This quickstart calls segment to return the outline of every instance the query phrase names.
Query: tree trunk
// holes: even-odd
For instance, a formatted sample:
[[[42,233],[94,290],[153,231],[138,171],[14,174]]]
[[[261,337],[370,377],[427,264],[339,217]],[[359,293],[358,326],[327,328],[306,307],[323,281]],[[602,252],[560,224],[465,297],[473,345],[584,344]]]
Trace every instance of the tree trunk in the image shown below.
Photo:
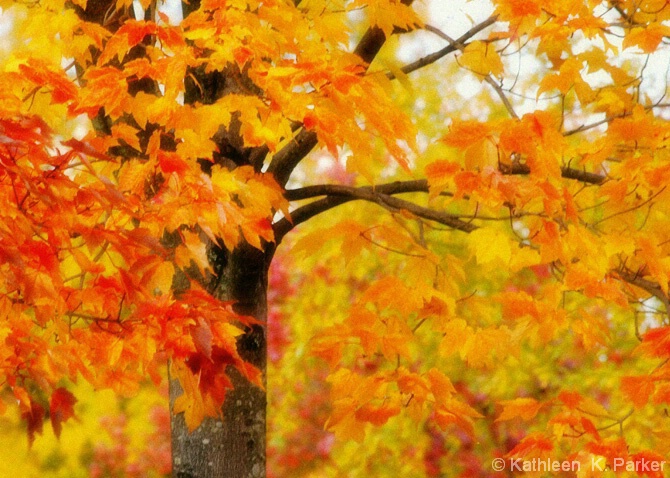
[[[172,413],[172,453],[174,478],[265,478],[266,414],[266,392],[251,384],[231,367],[228,371],[235,387],[226,397],[223,409],[223,420],[207,419],[193,433],[189,432],[182,414],[176,416]],[[267,273],[271,255],[243,243],[231,253],[220,251],[215,259],[219,275],[212,293],[220,299],[236,301],[236,312],[254,317],[265,324],[267,313]],[[238,340],[239,355],[266,373],[266,333],[264,327],[256,326]],[[172,409],[175,400],[182,392],[177,380],[170,380],[170,405]]]

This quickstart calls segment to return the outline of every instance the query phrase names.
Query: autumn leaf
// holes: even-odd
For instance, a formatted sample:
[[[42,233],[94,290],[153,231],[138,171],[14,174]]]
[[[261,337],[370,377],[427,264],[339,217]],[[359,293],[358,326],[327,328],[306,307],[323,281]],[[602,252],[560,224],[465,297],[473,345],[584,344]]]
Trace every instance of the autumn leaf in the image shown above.
[[[539,433],[531,433],[520,441],[507,455],[508,457],[523,458],[527,460],[535,458],[544,459],[553,451],[554,447],[552,441]]]
[[[483,265],[487,265],[491,263],[505,265],[509,263],[512,253],[511,246],[508,239],[494,230],[486,227],[470,233],[471,249],[474,253],[478,264]]]
[[[173,408],[174,414],[183,413],[188,428],[191,432],[198,427],[205,417],[212,416],[217,416],[219,412],[218,408],[210,396],[202,393],[199,387],[199,382],[198,377],[193,374],[184,363],[172,362],[171,367],[172,372],[178,379],[183,391],[182,395],[176,398]]]
[[[670,271],[669,109],[658,59],[665,52],[670,13],[663,0],[619,1],[605,12],[600,2],[499,0],[465,3],[448,11],[449,22],[438,19],[439,2],[343,0],[188,2],[167,9],[150,1],[4,2],[0,81],[0,379],[9,394],[0,405],[7,422],[0,432],[12,470],[0,469],[0,475],[43,476],[54,463],[16,465],[14,457],[28,456],[13,433],[20,418],[37,448],[33,457],[55,457],[70,474],[165,475],[169,470],[147,470],[153,456],[128,447],[122,431],[116,434],[113,465],[77,471],[71,457],[92,455],[74,443],[52,454],[52,435],[36,440],[48,412],[55,435],[86,432],[90,420],[68,421],[76,412],[91,413],[74,381],[124,397],[124,412],[131,415],[145,387],[160,387],[165,362],[184,393],[173,393],[174,435],[197,455],[217,429],[227,438],[222,457],[202,472],[175,458],[173,474],[231,476],[228,465],[250,477],[267,466],[248,457],[268,457],[267,469],[278,477],[324,474],[391,476],[486,475],[504,447],[508,458],[574,460],[587,466],[624,459],[636,464],[670,454],[662,419],[670,394],[667,312]],[[239,400],[249,422],[243,435],[232,431],[237,421],[219,419],[233,387],[256,387],[257,400]],[[260,449],[266,413],[264,397],[269,400],[267,450]],[[218,424],[188,436],[209,416]],[[140,468],[124,467],[136,455],[143,459]],[[133,445],[145,435],[132,430]]]
[[[654,52],[663,38],[670,35],[670,27],[657,23],[653,23],[642,28],[638,27],[632,29],[628,35],[624,38],[622,46],[625,48],[629,48],[635,46],[639,47],[643,53],[649,53]]]
[[[75,416],[74,413],[74,405],[77,401],[73,394],[65,388],[58,388],[52,394],[50,400],[49,415],[54,433],[59,438],[62,428],[62,423]]]
[[[33,82],[37,86],[42,87],[46,86],[51,88],[51,95],[54,103],[65,103],[70,101],[76,97],[76,89],[72,82],[60,72],[53,71],[47,64],[36,59],[32,59],[26,64],[19,65],[20,72],[26,78]]]
[[[639,345],[639,349],[643,352],[653,357],[667,357],[670,353],[670,327],[658,327],[647,332],[643,337],[643,342]]]
[[[32,445],[35,439],[37,434],[42,434],[45,411],[43,407],[38,403],[32,400],[29,405],[25,407],[21,413],[21,417],[25,422],[27,426],[28,439],[29,445]]]
[[[504,66],[494,46],[486,42],[480,41],[474,41],[467,45],[459,59],[460,64],[474,73],[482,79],[489,75],[496,77],[500,76],[504,70]]]
[[[196,350],[210,360],[212,355],[212,339],[213,337],[211,329],[203,319],[199,319],[196,325],[191,328],[191,335],[192,335]]]
[[[503,410],[495,421],[507,421],[519,417],[526,421],[533,419],[542,407],[542,404],[531,398],[518,398],[513,400],[509,400],[498,402],[503,408]]]
[[[621,381],[621,388],[626,397],[638,408],[641,408],[649,402],[650,397],[654,392],[656,387],[655,386],[654,381],[647,377],[634,377],[631,376],[627,377],[623,377]]]
[[[380,426],[385,424],[390,418],[399,414],[401,410],[400,406],[396,404],[395,405],[389,404],[383,404],[380,406],[375,406],[371,404],[366,404],[357,409],[354,415],[357,420],[372,423],[373,425]]]

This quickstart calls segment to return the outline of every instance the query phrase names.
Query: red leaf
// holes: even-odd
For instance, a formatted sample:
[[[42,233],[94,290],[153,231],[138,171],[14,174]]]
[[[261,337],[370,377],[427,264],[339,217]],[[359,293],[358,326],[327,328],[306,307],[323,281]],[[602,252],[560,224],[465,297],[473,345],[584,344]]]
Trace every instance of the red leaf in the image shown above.
[[[596,427],[592,421],[584,417],[582,417],[580,421],[581,424],[584,429],[585,432],[593,436],[596,440],[600,440],[600,436]]]
[[[197,321],[197,325],[191,327],[191,335],[193,339],[196,350],[210,360],[212,359],[212,341],[213,335],[209,325],[205,320],[199,318]]]
[[[53,393],[50,400],[50,418],[53,430],[57,438],[61,435],[62,423],[66,421],[74,416],[74,405],[77,401],[73,394],[64,388],[58,388]]]
[[[39,404],[31,400],[30,408],[23,411],[21,415],[22,419],[26,421],[28,434],[29,446],[31,446],[35,438],[35,434],[42,434],[44,416],[45,412],[43,407]]]
[[[161,150],[158,153],[158,157],[159,165],[162,171],[166,173],[175,173],[182,178],[189,168],[188,163],[181,158],[175,153],[165,152]]]

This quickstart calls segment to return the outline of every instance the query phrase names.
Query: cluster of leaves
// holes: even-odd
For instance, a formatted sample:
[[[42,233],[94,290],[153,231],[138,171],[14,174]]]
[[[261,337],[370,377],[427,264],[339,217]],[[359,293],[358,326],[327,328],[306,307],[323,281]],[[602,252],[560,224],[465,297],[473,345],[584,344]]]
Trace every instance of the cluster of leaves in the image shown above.
[[[315,326],[308,319],[293,327],[312,340],[311,351],[328,363],[331,415],[326,427],[338,436],[371,444],[371,455],[353,458],[339,440],[322,466],[364,476],[380,457],[379,437],[410,463],[412,451],[399,441],[407,414],[427,427],[417,429],[409,440],[424,454],[425,468],[415,476],[488,476],[492,457],[575,460],[597,477],[617,459],[632,463],[661,462],[667,458],[665,412],[667,404],[668,270],[667,148],[670,130],[665,115],[664,90],[653,90],[647,54],[667,50],[663,35],[670,12],[664,2],[562,2],[555,3],[495,1],[488,37],[463,45],[429,26],[459,52],[454,61],[434,70],[434,76],[481,80],[482,88],[462,106],[429,87],[434,77],[395,91],[417,115],[419,130],[430,146],[414,161],[425,170],[427,184],[407,177],[408,192],[426,193],[433,210],[448,211],[449,226],[469,233],[467,237],[431,227],[427,212],[387,201],[387,183],[377,187],[378,195],[369,200],[365,188],[336,191],[380,204],[396,213],[391,220],[375,219],[371,209],[357,215],[351,208],[301,232],[291,252],[305,257],[310,270],[347,271],[337,279],[348,284],[340,292],[351,309]],[[537,59],[527,79],[510,73],[530,58]],[[301,285],[299,294],[318,296],[315,286]],[[637,474],[663,475],[637,466]],[[451,115],[448,129],[435,125]],[[295,299],[289,309],[296,311],[304,299]],[[320,286],[334,294],[331,280]],[[395,474],[403,465],[390,459]],[[307,299],[305,313],[317,308]]]
[[[167,404],[167,387],[156,387],[150,382],[145,382],[131,399],[120,397],[111,390],[94,390],[90,385],[81,381],[71,388],[78,400],[75,406],[76,419],[64,425],[58,438],[49,428],[29,447],[25,435],[25,425],[22,421],[17,407],[8,410],[2,418],[0,437],[2,463],[0,467],[0,474],[25,477],[34,476],[53,478],[147,477],[156,478],[169,476],[171,467],[170,442],[170,419]]]
[[[305,393],[313,411],[301,419],[326,422],[327,431],[276,425],[286,433],[275,445],[278,470],[307,476],[317,472],[303,461],[322,458],[334,475],[346,466],[350,477],[370,472],[370,463],[344,446],[333,448],[332,437],[368,441],[378,463],[397,472],[409,467],[435,477],[450,459],[464,476],[487,472],[491,457],[552,458],[613,465],[613,460],[661,460],[667,452],[667,431],[658,422],[668,398],[670,240],[668,191],[670,124],[665,118],[665,85],[659,90],[647,55],[665,51],[670,10],[664,0],[579,1],[495,0],[490,15],[455,40],[400,1],[200,1],[177,26],[146,1],[147,20],[135,18],[132,2],[121,1],[104,13],[83,2],[44,1],[31,6],[9,5],[19,40],[0,71],[0,375],[17,401],[32,436],[40,430],[47,408],[56,434],[73,411],[74,397],[63,386],[82,377],[95,386],[129,395],[147,375],[160,382],[159,365],[169,358],[185,393],[174,404],[191,429],[218,410],[232,384],[224,372],[229,365],[260,386],[263,377],[237,354],[236,337],[257,320],[235,314],[232,303],[212,294],[221,275],[211,267],[211,256],[243,243],[266,252],[296,226],[327,210],[331,216],[302,229],[289,251],[319,279],[288,284],[285,275],[271,282],[277,291],[298,296],[270,311],[271,352],[283,390],[276,398],[289,404]],[[414,29],[428,30],[447,44],[443,49],[398,69],[394,51],[378,54],[371,44]],[[465,81],[480,87],[470,99],[458,98],[458,89],[437,88],[447,77],[453,86]],[[346,172],[323,180],[321,164],[346,161]],[[308,340],[317,368],[299,369]],[[324,146],[316,161],[299,162],[317,142]],[[349,41],[364,29],[360,48],[349,51]],[[356,199],[370,203],[363,207],[331,208]],[[407,422],[419,425],[412,437],[399,431]],[[330,310],[318,286],[325,290],[338,310]],[[310,454],[304,436],[321,446]],[[77,122],[93,126],[78,133]],[[380,218],[373,206],[390,212]],[[352,12],[366,12],[357,23]]]
[[[201,242],[191,249],[187,240],[174,251],[174,261],[170,261],[160,238],[150,232],[151,224],[148,218],[155,214],[149,204],[140,204],[131,192],[124,196],[104,173],[95,168],[116,167],[116,163],[103,157],[93,165],[79,143],[69,142],[70,152],[59,154],[46,125],[34,117],[2,121],[2,159],[3,209],[10,220],[4,221],[2,247],[3,315],[12,319],[4,322],[2,362],[6,378],[29,421],[31,432],[39,430],[44,409],[30,388],[36,385],[50,396],[51,413],[66,418],[71,415],[72,398],[57,385],[64,378],[75,382],[79,374],[98,387],[110,387],[122,394],[133,393],[147,373],[159,382],[161,378],[156,369],[168,356],[183,361],[200,354],[210,359],[215,353],[218,363],[236,365],[251,379],[255,374],[237,355],[234,337],[241,332],[231,321],[249,322],[233,313],[229,304],[217,301],[194,284],[176,300],[172,291],[176,267],[193,264],[194,252],[205,255]],[[221,384],[217,393],[225,393],[225,384]]]
[[[363,158],[371,153],[370,137],[375,135],[404,166],[407,156],[396,140],[413,130],[406,117],[391,107],[386,76],[365,74],[359,57],[339,49],[346,14],[334,14],[332,20],[324,21],[319,4],[300,9],[285,2],[203,2],[178,26],[170,26],[168,17],[160,12],[152,21],[134,20],[132,2],[119,2],[103,13],[85,2],[46,1],[30,5],[3,3],[4,15],[10,15],[16,37],[11,53],[3,62],[2,83],[2,280],[3,350],[0,361],[4,376],[29,421],[30,436],[39,430],[47,401],[59,408],[63,379],[74,381],[81,376],[98,387],[110,387],[122,394],[134,393],[143,375],[160,380],[155,368],[168,357],[185,393],[175,405],[175,412],[185,412],[189,428],[195,428],[205,415],[216,415],[231,383],[219,370],[231,364],[260,386],[260,373],[238,357],[234,338],[254,320],[234,314],[230,305],[205,292],[217,278],[209,263],[213,248],[233,249],[241,240],[259,249],[274,238],[271,221],[278,210],[288,217],[287,202],[272,175],[260,174],[258,163],[232,168],[221,155],[237,145],[225,144],[227,132],[237,129],[244,148],[264,147],[271,153],[292,136],[292,124],[303,122],[334,153],[346,142]],[[392,6],[408,26],[419,22],[410,9],[403,5]],[[217,97],[204,97],[204,82],[221,75]],[[391,28],[381,6],[369,21],[387,31]],[[94,126],[84,134],[71,137],[84,117]],[[71,62],[68,76],[60,62]],[[55,11],[60,21],[51,22]]]
[[[40,430],[48,400],[55,431],[71,414],[73,399],[60,385],[64,379],[74,382],[81,376],[99,388],[111,388],[121,394],[132,394],[147,375],[160,382],[157,367],[172,357],[175,376],[181,379],[189,397],[175,406],[186,414],[190,426],[195,427],[205,414],[216,415],[230,385],[225,376],[204,369],[235,366],[249,379],[260,384],[260,374],[238,356],[234,339],[252,319],[233,313],[230,303],[219,301],[203,290],[212,274],[203,236],[232,248],[243,237],[253,245],[272,238],[267,217],[283,202],[275,184],[246,167],[231,171],[215,166],[207,176],[186,153],[161,150],[161,129],[137,115],[151,110],[146,95],[129,96],[126,82],[138,73],[106,65],[152,33],[173,50],[186,41],[175,30],[141,22],[130,23],[110,38],[110,33],[80,19],[69,9],[62,31],[87,37],[95,47],[105,45],[97,59],[99,67],[89,69],[85,77],[86,87],[79,88],[51,59],[51,64],[19,49],[4,65],[2,117],[0,121],[2,204],[2,296],[2,350],[0,360],[4,383],[10,386],[27,420],[31,437]],[[84,112],[94,117],[105,107],[113,134],[99,137],[93,131],[85,139],[58,140],[43,108],[55,115],[75,115]],[[89,48],[67,52],[84,65],[91,61]],[[115,148],[137,148],[135,159],[107,154]],[[131,122],[152,132],[143,146]],[[126,107],[136,108],[137,119],[117,121]],[[164,96],[151,96],[155,110],[171,93],[168,85]],[[54,5],[42,5],[29,13],[45,16]],[[206,376],[194,388],[194,374]],[[118,97],[118,106],[107,101]],[[142,107],[132,103],[145,99]]]

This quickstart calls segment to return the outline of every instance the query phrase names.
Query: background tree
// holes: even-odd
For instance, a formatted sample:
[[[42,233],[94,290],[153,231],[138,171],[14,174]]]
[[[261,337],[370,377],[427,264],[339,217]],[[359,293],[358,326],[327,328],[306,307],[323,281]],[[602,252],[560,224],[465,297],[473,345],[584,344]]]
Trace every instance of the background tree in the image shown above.
[[[56,436],[74,412],[75,397],[67,385],[79,379],[120,394],[135,394],[143,377],[161,382],[160,366],[170,360],[174,476],[261,476],[265,474],[266,339],[268,270],[280,243],[291,241],[287,234],[309,220],[317,225],[291,246],[291,257],[308,256],[315,274],[301,288],[348,284],[350,309],[340,317],[298,315],[293,333],[331,368],[314,376],[313,396],[328,390],[327,426],[338,438],[362,440],[372,425],[382,426],[395,417],[417,423],[432,455],[423,454],[424,474],[442,473],[441,457],[458,450],[454,473],[490,473],[490,457],[571,459],[591,469],[631,462],[636,472],[663,474],[635,464],[661,461],[668,451],[662,409],[667,400],[668,234],[666,196],[668,123],[664,120],[666,84],[656,65],[664,50],[670,12],[664,1],[556,2],[498,0],[468,25],[433,26],[427,7],[389,0],[341,2],[194,1],[183,4],[183,22],[172,21],[152,2],[77,2],[2,3],[16,33],[0,77],[1,227],[0,231],[2,336],[0,363],[5,383],[27,424],[31,441],[48,416]],[[430,33],[445,46],[402,65],[397,61],[397,37]],[[322,183],[324,167],[341,165]],[[461,98],[468,82],[478,93]],[[534,423],[526,434],[518,420]]]

